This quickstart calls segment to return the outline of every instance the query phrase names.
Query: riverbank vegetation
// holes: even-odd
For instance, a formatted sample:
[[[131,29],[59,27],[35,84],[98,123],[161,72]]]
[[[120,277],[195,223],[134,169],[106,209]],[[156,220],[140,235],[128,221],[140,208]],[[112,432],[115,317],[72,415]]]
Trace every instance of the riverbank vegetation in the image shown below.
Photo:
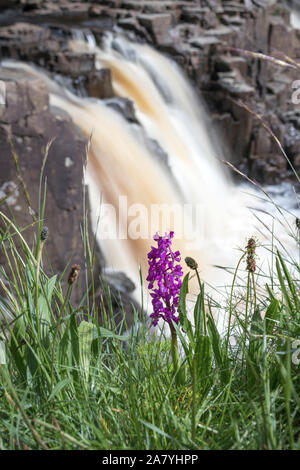
[[[140,314],[136,312],[133,327],[127,331],[125,318],[117,325],[113,321],[112,295],[108,287],[103,285],[103,325],[99,326],[92,284],[87,273],[93,270],[93,251],[83,230],[86,258],[86,266],[68,266],[62,276],[47,276],[43,270],[42,260],[46,250],[48,233],[41,223],[37,224],[37,241],[32,248],[25,242],[23,230],[1,212],[0,246],[7,260],[7,268],[1,268],[1,287],[0,310],[2,318],[1,335],[0,396],[0,449],[295,449],[300,449],[300,331],[299,266],[274,248],[273,259],[276,280],[264,273],[266,290],[262,296],[255,289],[257,278],[253,249],[256,241],[251,240],[241,255],[247,262],[241,269],[248,270],[248,278],[243,287],[234,275],[225,313],[231,320],[224,335],[219,333],[212,312],[218,310],[218,304],[205,295],[205,285],[200,283],[201,288],[190,319],[186,315],[186,298],[190,276],[195,275],[196,265],[189,260],[191,271],[183,280],[179,300],[179,321],[172,323],[181,353],[175,361],[172,341],[158,329],[153,330],[148,322],[140,322]],[[72,301],[72,290],[78,276],[87,276],[87,292],[80,303]]]

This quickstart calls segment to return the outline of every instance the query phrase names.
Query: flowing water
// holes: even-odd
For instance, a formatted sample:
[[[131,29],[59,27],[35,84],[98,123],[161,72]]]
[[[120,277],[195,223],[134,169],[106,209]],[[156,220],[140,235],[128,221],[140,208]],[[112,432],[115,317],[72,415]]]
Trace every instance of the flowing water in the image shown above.
[[[184,256],[194,256],[199,263],[201,278],[207,282],[208,289],[214,290],[230,282],[232,271],[241,255],[240,247],[244,249],[248,237],[256,236],[265,248],[257,263],[267,271],[273,261],[269,251],[273,242],[271,232],[274,228],[282,245],[293,249],[288,232],[294,232],[293,217],[288,213],[283,214],[257,189],[244,185],[236,187],[226,175],[224,164],[219,161],[223,158],[220,142],[210,140],[207,128],[209,122],[201,102],[178,67],[173,62],[146,45],[133,44],[120,37],[107,36],[100,50],[91,34],[76,33],[70,44],[74,50],[87,50],[96,53],[96,68],[109,67],[112,72],[114,93],[118,96],[132,100],[139,125],[130,123],[106,101],[76,96],[48,78],[45,73],[23,64],[4,64],[8,66],[22,68],[45,78],[51,92],[51,104],[66,110],[86,136],[91,138],[86,178],[89,185],[93,225],[106,258],[107,266],[111,269],[124,271],[137,282],[139,264],[145,278],[147,269],[147,253],[150,247],[153,230],[163,232],[174,228],[176,237],[175,245]],[[292,189],[287,184],[273,189],[275,200],[282,192],[286,209],[294,209],[293,196],[286,196]],[[161,221],[153,228],[153,213],[158,208],[174,208],[175,217]],[[154,140],[168,158],[168,165],[158,157],[157,152],[148,144]],[[102,235],[117,224],[120,234],[115,237]],[[225,269],[218,269],[214,265],[230,267],[230,275]],[[181,220],[175,221],[178,213],[184,214]],[[137,237],[138,228],[142,233],[142,237]]]
[[[294,9],[291,13],[290,20],[292,26],[296,29],[300,29],[300,14],[299,10]]]

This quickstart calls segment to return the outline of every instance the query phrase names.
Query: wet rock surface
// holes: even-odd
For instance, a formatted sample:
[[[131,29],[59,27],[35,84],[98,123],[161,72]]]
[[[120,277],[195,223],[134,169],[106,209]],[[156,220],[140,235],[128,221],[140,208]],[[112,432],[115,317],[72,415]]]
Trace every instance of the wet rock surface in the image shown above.
[[[298,71],[282,68],[271,63],[243,54],[236,48],[281,57],[283,53],[295,60],[300,57],[300,31],[291,28],[289,7],[296,2],[278,2],[274,0],[228,0],[194,0],[172,1],[140,0],[80,1],[8,0],[0,5],[0,56],[33,62],[54,74],[59,74],[71,81],[72,90],[102,99],[113,99],[111,77],[108,70],[95,71],[93,54],[72,52],[68,48],[68,40],[72,35],[72,28],[90,29],[100,44],[105,31],[119,31],[134,40],[151,43],[182,66],[206,101],[214,123],[225,140],[226,157],[251,175],[259,178],[261,182],[276,182],[291,175],[289,169],[278,157],[278,150],[268,144],[270,138],[266,131],[261,131],[256,118],[237,106],[236,101],[241,100],[247,103],[254,112],[258,112],[269,125],[282,130],[283,144],[286,149],[293,149],[293,161],[295,145],[290,145],[290,122],[285,118],[287,112],[297,115],[297,106],[292,102],[293,82],[299,75]],[[299,129],[294,125],[297,142]],[[296,157],[295,166],[299,165]]]
[[[38,190],[41,167],[48,142],[54,138],[48,156],[44,174],[48,185],[45,223],[49,228],[49,238],[46,245],[47,259],[50,263],[45,263],[45,272],[61,274],[67,263],[75,263],[82,266],[81,274],[71,296],[79,302],[86,291],[82,236],[83,210],[82,183],[84,162],[87,142],[66,113],[49,106],[49,95],[43,81],[17,70],[2,68],[0,78],[6,87],[5,105],[0,106],[0,140],[1,150],[0,199],[4,200],[1,209],[15,218],[20,226],[34,225],[24,234],[26,240],[31,241],[37,232],[38,205]],[[136,122],[133,105],[129,100],[114,97],[110,70],[105,68],[96,71],[93,54],[75,53],[67,48],[67,42],[72,36],[70,27],[28,24],[23,17],[21,21],[1,28],[1,58],[20,60],[35,64],[44,68],[61,83],[79,94],[107,100],[109,105],[121,112],[130,122]],[[105,281],[109,287],[112,295],[112,303],[117,322],[123,320],[124,312],[129,327],[133,317],[133,305],[137,306],[130,294],[135,287],[132,283],[128,291],[128,280],[122,278],[117,282],[112,278]],[[97,247],[94,273],[97,287],[104,262],[102,255]],[[24,184],[23,189],[12,154],[12,145],[20,163],[20,170]],[[101,289],[98,287],[96,299],[100,322],[102,317]],[[1,255],[0,264],[5,265],[4,254]],[[28,190],[29,200],[23,193]],[[91,247],[93,242],[91,235]]]
[[[59,109],[49,105],[49,93],[43,80],[15,70],[2,70],[0,74],[0,80],[5,83],[6,95],[6,102],[0,106],[0,197],[1,211],[16,222],[21,227],[28,227],[21,233],[30,245],[38,233],[39,208],[42,204],[38,197],[43,198],[44,184],[46,184],[47,196],[43,224],[48,227],[49,233],[43,256],[43,268],[49,275],[56,274],[61,275],[67,265],[80,264],[81,273],[73,288],[72,299],[78,303],[86,291],[86,268],[84,257],[84,247],[82,239],[83,215],[85,210],[89,220],[88,192],[82,184],[84,162],[87,143],[86,139],[67,114]],[[129,294],[136,288],[125,276],[119,275],[115,281],[113,276],[105,280],[111,290],[116,321],[121,321],[124,310],[129,326],[133,317],[132,304],[136,305]],[[96,286],[98,286],[103,264],[102,252],[96,246],[94,273]],[[10,274],[5,254],[0,250],[0,265]],[[43,165],[44,164],[42,194],[38,189]],[[16,244],[22,253],[21,241],[15,236]],[[103,308],[98,297],[100,322]],[[93,248],[93,234],[89,233],[90,245]],[[83,191],[86,192],[86,206],[84,207]],[[67,271],[64,283],[67,288]],[[0,227],[4,226],[0,217]]]
[[[56,272],[62,273],[68,261],[83,265],[83,247],[81,239],[80,226],[82,219],[83,203],[81,182],[83,175],[83,163],[86,141],[79,129],[75,128],[70,118],[58,110],[50,107],[48,92],[43,81],[23,74],[20,76],[0,75],[1,80],[6,82],[6,105],[0,105],[0,179],[1,197],[9,197],[1,207],[4,212],[13,216],[20,226],[27,227],[23,235],[29,243],[38,231],[39,181],[44,158],[49,142],[52,141],[45,166],[44,177],[47,181],[47,198],[44,223],[49,229],[49,237],[46,244],[45,270],[50,274],[52,265]],[[75,286],[75,291],[83,291],[79,283]],[[12,153],[14,151],[18,162],[18,170]],[[0,252],[0,263],[4,262],[3,256]],[[52,264],[47,263],[48,258]]]

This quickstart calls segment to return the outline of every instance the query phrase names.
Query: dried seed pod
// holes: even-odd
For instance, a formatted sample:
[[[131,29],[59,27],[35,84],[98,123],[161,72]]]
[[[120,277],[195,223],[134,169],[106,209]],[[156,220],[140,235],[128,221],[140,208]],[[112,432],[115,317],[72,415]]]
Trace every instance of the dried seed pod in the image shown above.
[[[40,235],[41,241],[45,242],[47,240],[49,233],[48,227],[44,226],[45,227],[42,227],[41,233]]]
[[[71,285],[75,283],[77,281],[80,271],[81,268],[80,265],[76,264],[73,264],[71,268],[68,279],[68,283]]]
[[[250,238],[248,241],[246,248],[247,252],[247,266],[246,268],[249,272],[254,273],[256,269],[256,263],[255,259],[256,249],[256,242],[254,238]]]

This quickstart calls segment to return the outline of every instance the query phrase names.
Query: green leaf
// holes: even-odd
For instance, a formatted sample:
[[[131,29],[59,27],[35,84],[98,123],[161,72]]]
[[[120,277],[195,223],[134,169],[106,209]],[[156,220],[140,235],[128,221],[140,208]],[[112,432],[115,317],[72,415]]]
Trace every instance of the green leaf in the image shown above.
[[[187,335],[194,348],[194,335],[192,325],[187,316],[186,303],[186,297],[188,293],[189,274],[188,272],[184,278],[181,288],[179,298],[179,303],[178,308],[180,324],[183,328]]]
[[[256,382],[259,375],[259,368],[261,363],[263,351],[263,337],[265,333],[264,328],[264,322],[260,314],[259,309],[256,309],[253,315],[251,320],[250,333],[248,348],[246,356],[247,366],[247,374],[250,386]]]
[[[166,433],[160,429],[156,426],[143,420],[139,419],[140,422],[153,431],[169,439],[171,439],[171,436]]]
[[[287,281],[290,292],[294,302],[295,309],[298,310],[300,305],[299,300],[294,282],[291,277],[288,270],[286,265],[279,251],[277,249],[277,254],[282,268]]]
[[[78,327],[75,313],[73,313],[70,318],[70,324],[69,322],[70,327],[70,331],[71,347],[74,364],[74,365],[78,365],[80,360],[79,355],[79,342]]]
[[[48,305],[51,305],[53,294],[57,278],[57,275],[55,275],[48,280],[47,280],[44,286],[44,290],[47,297],[48,303]]]
[[[262,335],[264,330],[263,322],[259,309],[256,308],[254,312],[251,320],[250,333],[250,338],[254,335]]]
[[[278,277],[283,295],[286,301],[286,303],[290,311],[294,314],[294,307],[289,294],[286,288],[286,287],[278,259],[276,259],[276,266]]]
[[[69,328],[68,325],[65,329],[64,333],[60,342],[59,343],[59,362],[62,364],[70,366],[72,365],[72,358],[70,346],[70,339]]]
[[[215,324],[215,322],[211,314],[209,314],[208,317],[208,331],[211,338],[212,346],[216,363],[221,370],[223,368],[227,358],[226,353],[227,352],[222,350],[221,342],[221,338],[217,328]]]
[[[211,372],[212,364],[212,345],[211,340],[209,336],[200,335],[197,337],[197,341],[195,349],[195,356],[197,363],[197,374],[200,379],[207,378]]]
[[[78,330],[79,344],[79,351],[80,365],[82,369],[85,381],[87,382],[89,374],[89,369],[91,354],[91,347],[93,339],[94,332],[96,329],[95,325],[86,321],[82,321],[79,326]]]
[[[179,319],[182,326],[184,326],[185,323],[187,319],[186,304],[186,297],[188,293],[189,273],[187,273],[183,280],[180,292],[179,299],[178,312],[179,310]]]
[[[93,338],[94,340],[100,338],[111,338],[116,339],[120,341],[128,341],[130,340],[130,336],[120,335],[114,333],[110,330],[107,329],[103,327],[100,327],[98,332],[96,328],[94,331]]]
[[[194,310],[194,316],[195,332],[196,337],[197,335],[197,334],[201,332],[201,327],[202,309],[202,297],[200,293],[197,297],[197,299]]]
[[[22,344],[24,341],[26,333],[26,328],[23,316],[20,316],[15,322],[12,335],[10,344],[11,348],[11,353],[17,367],[21,375],[25,378],[26,376],[26,369],[27,367],[26,362],[26,358],[25,343],[23,347]]]
[[[58,395],[63,388],[71,382],[71,379],[69,378],[65,378],[56,384],[56,385],[53,389],[51,394],[50,395],[48,400],[50,401],[52,399],[57,395]]]
[[[202,291],[198,294],[196,304],[194,310],[195,335],[197,338],[198,334],[201,334],[205,333],[204,324],[205,326],[205,311],[204,290],[204,285],[202,285],[201,290]]]
[[[274,328],[274,326],[276,321],[279,317],[279,303],[277,299],[274,297],[271,301],[269,306],[266,312],[264,320],[265,320],[266,328],[266,334],[271,334]]]
[[[174,327],[176,331],[178,337],[184,350],[184,351],[189,363],[189,366],[192,367],[192,363],[193,351],[191,347],[191,344],[187,342],[183,334],[182,333],[181,329],[174,321],[173,323]]]

